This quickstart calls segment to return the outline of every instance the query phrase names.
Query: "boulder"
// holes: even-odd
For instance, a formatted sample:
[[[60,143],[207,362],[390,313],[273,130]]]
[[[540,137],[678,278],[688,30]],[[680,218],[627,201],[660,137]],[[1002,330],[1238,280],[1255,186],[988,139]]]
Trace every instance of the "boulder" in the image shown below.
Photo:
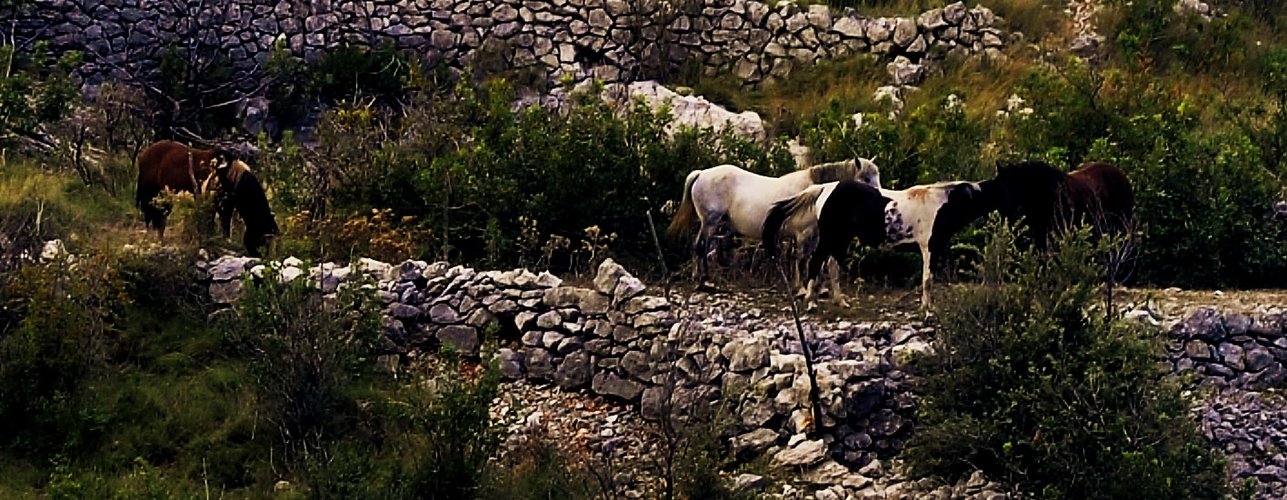
[[[442,325],[458,323],[460,319],[458,312],[448,304],[444,303],[439,303],[434,305],[429,309],[428,314],[429,319],[432,323]]]
[[[211,263],[210,272],[212,280],[217,281],[225,281],[239,279],[244,272],[251,266],[259,262],[259,259],[255,258],[231,256],[223,256]],[[53,240],[58,243],[55,253],[61,248],[61,241]],[[47,248],[42,250],[42,255],[49,249]]]
[[[548,351],[539,347],[528,347],[524,349],[526,369],[529,376],[537,379],[548,380],[552,377],[554,370],[551,357]]]
[[[397,302],[390,304],[389,311],[392,316],[399,319],[415,319],[421,314],[421,310],[414,306]]]
[[[508,348],[500,348],[497,353],[497,360],[501,376],[506,379],[511,380],[521,379],[523,376],[523,357],[520,353]]]
[[[589,383],[591,379],[591,367],[590,358],[587,352],[583,351],[578,351],[564,357],[557,370],[554,377],[555,382],[561,387],[568,390],[575,389],[582,387]]]
[[[558,308],[574,308],[579,310],[584,314],[604,314],[608,311],[609,303],[607,296],[593,290],[578,287],[560,286],[548,290],[543,299],[543,303],[548,306]]]
[[[740,373],[753,371],[760,368],[768,366],[770,361],[768,340],[761,337],[737,339],[726,344],[721,351],[722,355],[729,360],[728,370]]]
[[[813,440],[811,441],[803,441],[790,448],[784,449],[773,456],[771,463],[772,467],[798,467],[812,465],[820,462],[825,458],[827,447],[823,440]]]
[[[900,47],[908,47],[917,36],[916,22],[909,18],[898,18],[895,23],[892,38],[893,43]]]
[[[467,356],[477,356],[479,351],[480,341],[478,333],[474,327],[462,325],[450,325],[439,329],[434,336],[444,345],[451,345],[457,352]]]
[[[732,439],[731,444],[732,450],[735,455],[741,455],[745,453],[749,455],[757,455],[770,447],[778,439],[778,434],[770,429],[761,428],[736,436]]]
[[[836,20],[832,28],[833,31],[838,33],[843,36],[851,38],[861,38],[865,36],[865,24],[858,18],[851,16],[845,16]]]
[[[642,385],[638,382],[620,377],[613,373],[601,372],[593,377],[591,388],[594,393],[604,396],[609,396],[628,401],[633,401],[639,398],[644,389]]]

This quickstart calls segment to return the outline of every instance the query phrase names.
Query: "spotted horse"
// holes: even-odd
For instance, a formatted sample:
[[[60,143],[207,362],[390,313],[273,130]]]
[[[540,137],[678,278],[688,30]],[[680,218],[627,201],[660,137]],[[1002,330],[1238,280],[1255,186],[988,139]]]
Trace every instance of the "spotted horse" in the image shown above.
[[[852,240],[856,237],[864,246],[891,247],[898,244],[915,243],[919,248],[922,258],[921,303],[926,312],[930,305],[931,258],[934,253],[945,253],[952,236],[971,222],[988,212],[992,207],[990,203],[985,203],[983,194],[990,182],[949,181],[897,190],[880,189],[854,181],[841,181],[812,186],[795,195],[775,202],[764,220],[763,235],[766,240],[772,240],[783,225],[816,223],[819,243],[809,261],[806,286],[800,291],[810,309],[816,307],[815,296],[817,277],[824,261],[831,256],[842,263]]]

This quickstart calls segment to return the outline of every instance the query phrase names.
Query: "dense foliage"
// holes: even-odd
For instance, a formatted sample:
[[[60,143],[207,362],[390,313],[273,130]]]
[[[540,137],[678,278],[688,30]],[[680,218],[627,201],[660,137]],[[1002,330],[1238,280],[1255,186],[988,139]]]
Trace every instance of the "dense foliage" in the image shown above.
[[[985,248],[981,273],[984,285],[953,289],[936,307],[939,324],[934,352],[913,360],[921,402],[917,431],[905,456],[916,473],[960,479],[977,470],[1045,498],[1219,498],[1225,491],[1224,463],[1209,449],[1189,415],[1189,404],[1175,380],[1164,377],[1166,369],[1156,361],[1161,355],[1160,332],[1092,311],[1102,269],[1095,264],[1097,248],[1082,235],[1066,239],[1049,260],[1017,249],[1011,230],[1000,226]]]
[[[565,270],[588,264],[592,254],[602,255],[606,247],[626,255],[657,262],[649,215],[656,227],[666,224],[660,209],[680,191],[685,174],[694,169],[732,162],[764,173],[781,173],[792,167],[782,147],[763,148],[737,137],[690,130],[668,133],[669,114],[633,104],[620,108],[605,103],[596,89],[572,92],[563,111],[536,106],[514,107],[514,90],[501,79],[478,84],[466,78],[447,91],[419,93],[398,113],[371,106],[340,106],[325,114],[319,128],[320,149],[309,168],[288,142],[282,153],[265,157],[265,168],[285,181],[276,189],[299,210],[359,214],[371,207],[388,208],[430,234],[422,243],[427,254],[452,260],[475,258],[493,264],[538,264]],[[331,250],[347,256],[350,246]]]
[[[32,136],[40,124],[55,121],[63,117],[77,98],[77,88],[70,78],[70,74],[81,62],[81,53],[50,54],[47,42],[37,42],[31,51],[19,51],[12,45],[0,44],[0,67],[5,71],[0,77],[0,150],[16,144],[20,138]]]

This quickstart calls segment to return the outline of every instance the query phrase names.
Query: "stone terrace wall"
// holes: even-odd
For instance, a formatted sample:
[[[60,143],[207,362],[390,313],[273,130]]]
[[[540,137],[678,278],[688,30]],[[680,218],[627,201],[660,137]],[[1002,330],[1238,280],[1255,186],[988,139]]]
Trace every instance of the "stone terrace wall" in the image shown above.
[[[467,354],[478,355],[481,332],[492,330],[508,342],[496,355],[505,378],[548,382],[631,404],[646,418],[657,419],[668,409],[735,394],[742,433],[732,440],[732,450],[744,459],[768,453],[775,465],[798,470],[806,482],[858,491],[872,483],[862,472],[879,464],[872,459],[895,457],[913,430],[915,400],[898,362],[905,354],[930,348],[925,336],[933,330],[885,322],[808,324],[814,344],[826,435],[805,436],[812,417],[804,359],[792,322],[749,306],[752,296],[693,296],[683,305],[648,293],[645,285],[609,259],[601,264],[590,288],[568,286],[557,276],[524,270],[479,272],[462,266],[409,261],[396,266],[363,258],[348,267],[328,264],[306,268],[295,258],[280,262],[282,280],[308,279],[324,293],[334,293],[361,272],[374,277],[385,308],[385,363],[392,365],[411,350],[434,350],[447,343]],[[1272,305],[1254,316],[1201,309],[1184,319],[1168,319],[1167,363],[1198,395],[1197,417],[1210,444],[1230,457],[1231,480],[1257,479],[1260,498],[1287,498],[1287,401],[1277,391],[1287,379],[1287,309]],[[256,258],[224,257],[201,264],[214,302],[232,304],[247,273],[262,277],[264,267]],[[1162,323],[1146,309],[1135,309],[1126,317],[1155,324]],[[969,495],[987,497],[987,489]]]
[[[1205,401],[1199,409],[1203,431],[1211,445],[1229,457],[1231,477],[1236,481],[1255,478],[1260,498],[1287,498],[1287,402],[1281,393],[1287,378],[1287,312],[1283,312],[1287,303],[1267,308],[1278,311],[1255,315],[1221,312],[1213,308],[1202,308],[1170,328],[1169,359],[1176,373],[1189,376]]]
[[[985,7],[968,8],[960,2],[913,17],[868,19],[849,10],[836,15],[820,4],[801,9],[788,1],[775,8],[755,0],[562,0],[544,1],[492,0],[306,1],[300,0],[162,1],[140,0],[37,0],[35,12],[20,22],[22,36],[49,39],[56,49],[83,49],[88,53],[82,74],[90,82],[147,75],[155,67],[159,50],[171,45],[204,47],[229,57],[244,88],[254,87],[258,69],[278,39],[307,60],[316,60],[326,50],[349,43],[371,46],[387,41],[421,55],[428,63],[460,68],[475,60],[532,69],[555,81],[566,74],[578,80],[591,76],[610,82],[655,79],[687,59],[701,60],[707,71],[730,69],[747,83],[787,74],[794,68],[857,52],[936,58],[953,51],[975,53],[998,50],[1006,42],[997,17]]]
[[[566,285],[556,276],[524,270],[478,272],[466,267],[411,261],[395,266],[364,259],[351,266],[322,265],[306,269],[294,258],[280,262],[282,279],[308,279],[324,293],[333,293],[360,272],[378,279],[378,292],[386,306],[386,356],[401,356],[414,349],[433,350],[447,343],[467,354],[478,354],[481,333],[493,328],[507,345],[496,354],[503,377],[555,383],[566,390],[581,390],[636,406],[646,419],[657,419],[669,410],[734,394],[741,396],[736,410],[744,431],[731,442],[734,451],[745,458],[771,452],[775,465],[798,468],[822,484],[844,484],[850,468],[895,455],[909,435],[914,408],[905,377],[894,362],[904,353],[928,348],[916,328],[888,323],[841,323],[814,327],[811,336],[818,339],[816,371],[827,435],[806,439],[804,432],[813,420],[804,358],[794,330],[783,319],[768,319],[758,310],[733,314],[719,311],[741,310],[739,299],[716,299],[702,307],[680,307],[661,297],[646,293],[646,286],[611,260],[601,263],[591,289]],[[254,258],[224,257],[201,265],[208,275],[211,297],[220,304],[234,301],[247,273],[263,277],[263,266]]]

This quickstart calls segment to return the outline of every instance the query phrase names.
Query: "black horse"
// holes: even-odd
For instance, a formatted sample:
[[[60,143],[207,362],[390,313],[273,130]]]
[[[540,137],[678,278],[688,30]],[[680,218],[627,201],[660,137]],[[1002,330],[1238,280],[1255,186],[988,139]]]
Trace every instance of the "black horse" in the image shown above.
[[[1129,230],[1133,222],[1134,200],[1131,183],[1124,173],[1112,165],[1100,162],[1086,163],[1069,174],[1040,161],[1028,161],[1016,164],[1000,166],[996,178],[989,182],[1000,188],[988,190],[992,206],[1009,220],[1023,219],[1033,243],[1039,249],[1046,248],[1052,236],[1082,223],[1088,224],[1098,233],[1120,233]]]

